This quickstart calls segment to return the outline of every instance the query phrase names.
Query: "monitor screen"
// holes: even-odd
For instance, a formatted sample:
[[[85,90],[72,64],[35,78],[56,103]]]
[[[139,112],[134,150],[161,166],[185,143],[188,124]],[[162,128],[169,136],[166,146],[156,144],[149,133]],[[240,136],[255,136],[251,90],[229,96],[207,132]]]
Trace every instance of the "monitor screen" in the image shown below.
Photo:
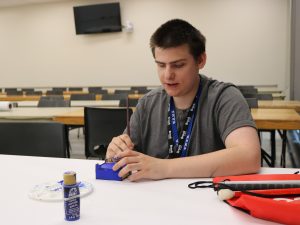
[[[120,3],[108,3],[106,4],[101,4],[82,6],[73,7],[74,13],[75,22],[76,34],[88,34],[95,33],[114,32],[118,32],[122,30],[120,11]]]

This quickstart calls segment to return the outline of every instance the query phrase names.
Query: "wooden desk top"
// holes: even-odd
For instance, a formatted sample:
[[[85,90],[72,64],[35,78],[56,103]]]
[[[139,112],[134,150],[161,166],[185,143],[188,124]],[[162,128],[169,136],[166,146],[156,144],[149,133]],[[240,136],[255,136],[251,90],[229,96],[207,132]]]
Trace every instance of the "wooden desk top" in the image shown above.
[[[55,116],[53,119],[53,120],[64,124],[73,125],[84,125],[84,110],[83,108],[81,109],[67,113]]]
[[[264,101],[258,101],[258,107],[261,108],[266,108],[283,109],[294,109],[298,112],[300,112],[300,101],[284,100],[275,100],[271,101],[267,100],[262,100]]]
[[[251,112],[258,129],[276,129],[289,130],[300,129],[300,116],[295,110],[291,109],[252,109]],[[83,109],[79,110],[73,111],[68,113],[62,114],[54,117],[54,121],[57,121],[65,124],[74,125],[84,125],[84,114]]]
[[[144,96],[144,94],[130,94],[129,93],[128,98],[133,99],[138,99]]]
[[[293,109],[273,109],[260,108],[256,109],[251,109],[251,112],[258,129],[274,129],[291,130],[300,129],[300,115]]]
[[[38,101],[40,98],[40,96],[11,96],[1,95],[0,97],[0,101]]]

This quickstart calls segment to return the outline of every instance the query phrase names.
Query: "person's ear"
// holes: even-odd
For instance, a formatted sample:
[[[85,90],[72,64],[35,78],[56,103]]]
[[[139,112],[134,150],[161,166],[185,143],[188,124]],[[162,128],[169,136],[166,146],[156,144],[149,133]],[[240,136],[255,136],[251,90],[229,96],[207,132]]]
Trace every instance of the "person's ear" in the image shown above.
[[[207,57],[205,52],[201,54],[198,60],[198,67],[199,69],[203,69],[206,63],[206,61]]]

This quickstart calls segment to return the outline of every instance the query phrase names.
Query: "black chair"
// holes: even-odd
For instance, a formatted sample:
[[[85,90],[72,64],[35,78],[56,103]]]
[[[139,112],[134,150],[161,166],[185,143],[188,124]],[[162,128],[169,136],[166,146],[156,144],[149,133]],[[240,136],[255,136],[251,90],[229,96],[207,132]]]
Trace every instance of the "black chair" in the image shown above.
[[[17,88],[4,88],[4,92],[15,91],[17,91]]]
[[[88,92],[91,93],[97,92],[103,90],[102,87],[88,87]]]
[[[113,137],[117,136],[123,133],[127,125],[127,109],[115,108],[95,108],[85,107],[84,109],[85,143],[85,154],[86,158],[91,156],[98,157],[101,159],[105,158],[107,148]],[[128,108],[129,115],[130,117],[132,113],[132,109]]]
[[[258,94],[257,96],[258,100],[273,100],[273,98],[272,94]]]
[[[43,94],[43,92],[41,91],[28,91],[24,94],[28,96],[42,96]]]
[[[65,100],[64,101],[63,96],[58,96],[57,98],[53,96],[52,95],[49,99],[49,96],[42,96],[39,101],[38,103],[38,107],[70,107],[70,100]],[[63,98],[60,98],[61,97]]]
[[[6,91],[7,96],[22,96],[23,95],[23,91],[9,90]]]
[[[128,95],[129,94],[124,93],[126,94],[122,93],[124,94],[103,94],[101,99],[104,100],[116,100],[127,99]]]
[[[144,94],[150,91],[151,90],[148,90],[146,86],[133,86],[135,87],[131,87],[131,90],[135,91],[133,92],[139,94]]]
[[[47,96],[52,95],[63,95],[63,91],[61,90],[50,90],[46,91],[46,94]]]
[[[126,95],[130,94],[134,94],[136,92],[133,90],[120,90],[116,89],[114,92],[114,94],[128,94]]]
[[[67,89],[70,91],[83,91],[83,88],[81,87],[71,87]]]
[[[258,102],[257,98],[245,98],[248,104],[249,108],[258,108]]]
[[[127,107],[127,103],[128,105],[128,107],[136,107],[137,104],[139,99],[120,99],[119,106],[120,107]]]
[[[34,88],[22,88],[21,90],[25,93],[30,92],[34,92]]]
[[[1,122],[0,125],[0,154],[20,155],[33,156],[58,157],[65,158],[67,152],[66,134],[65,127],[63,124],[52,122]]]
[[[71,94],[70,100],[72,101],[75,100],[96,100],[96,95],[94,93],[91,93],[87,94]]]
[[[237,88],[240,89],[253,89],[256,87],[253,85],[237,85]]]
[[[243,98],[253,98],[258,99],[258,94],[256,93],[243,93],[241,94],[245,97]]]
[[[108,90],[98,89],[89,89],[89,93],[99,94],[103,95],[101,94],[108,94]]]
[[[65,87],[53,87],[52,90],[55,91],[59,91],[64,92],[62,91],[67,91],[67,88]]]
[[[64,100],[64,96],[62,95],[49,95],[47,96],[42,96],[41,98],[49,100]]]
[[[258,92],[257,88],[241,88],[243,89],[239,89],[243,95],[246,94],[257,94]]]

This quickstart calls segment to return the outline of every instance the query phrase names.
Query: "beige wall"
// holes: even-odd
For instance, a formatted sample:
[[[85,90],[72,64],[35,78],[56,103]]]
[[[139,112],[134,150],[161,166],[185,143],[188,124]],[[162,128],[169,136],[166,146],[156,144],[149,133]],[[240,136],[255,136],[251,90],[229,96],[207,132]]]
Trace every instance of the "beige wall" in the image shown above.
[[[73,11],[73,6],[98,3],[114,2],[97,0],[93,1],[74,0],[56,3],[40,4],[7,8],[0,8],[0,70],[2,87],[22,87],[81,86],[104,85],[155,85],[159,84],[156,73],[156,69],[149,48],[149,37],[160,24],[171,18],[184,18],[200,29],[207,38],[207,48],[208,60],[207,65],[203,73],[221,80],[233,82],[239,84],[277,84],[282,89],[286,89],[289,85],[289,64],[290,0],[138,0],[120,0],[122,19],[123,24],[127,19],[134,23],[134,33],[121,32],[107,34],[79,35],[75,34]]]

